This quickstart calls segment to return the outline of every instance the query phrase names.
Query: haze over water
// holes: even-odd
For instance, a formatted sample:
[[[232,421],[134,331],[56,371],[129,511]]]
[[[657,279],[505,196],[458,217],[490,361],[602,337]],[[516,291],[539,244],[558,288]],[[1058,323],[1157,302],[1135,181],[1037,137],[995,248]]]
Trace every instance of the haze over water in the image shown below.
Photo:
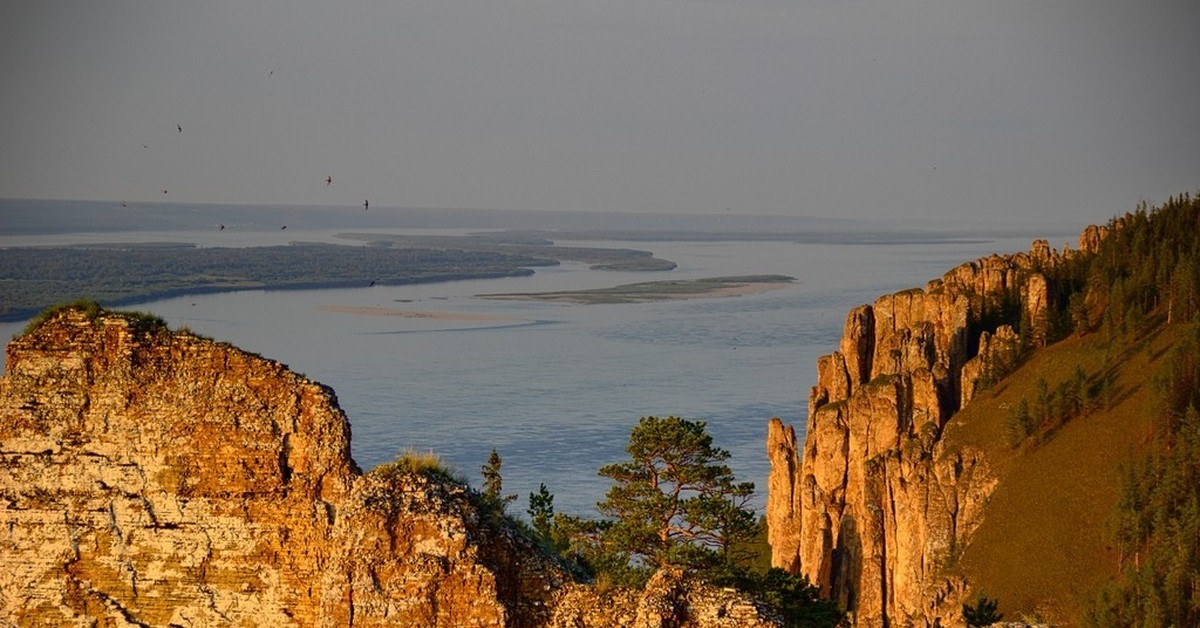
[[[352,455],[365,470],[388,461],[406,449],[433,450],[477,487],[480,468],[493,446],[502,455],[505,491],[521,496],[509,510],[524,515],[527,494],[545,482],[560,512],[592,514],[608,485],[596,472],[604,464],[622,460],[630,429],[642,415],[676,415],[707,421],[717,445],[732,452],[730,465],[739,478],[756,483],[756,507],[764,504],[768,466],[765,454],[766,422],[775,415],[802,430],[817,357],[835,349],[847,309],[889,292],[922,285],[960,263],[993,253],[1027,250],[1034,235],[1008,236],[940,243],[860,245],[780,242],[562,242],[566,244],[645,249],[679,265],[670,273],[593,271],[578,263],[539,269],[530,277],[346,289],[236,292],[171,298],[128,307],[161,315],[174,329],[182,326],[281,362],[334,389],[353,426]],[[637,282],[749,274],[783,274],[798,279],[786,288],[748,296],[634,304],[581,305],[480,299],[478,294],[583,289]],[[0,246],[77,242],[175,241],[214,245],[212,231],[180,230],[0,237]],[[452,314],[441,318],[410,318],[351,313],[354,307]],[[335,241],[333,229],[290,229],[286,240]],[[240,234],[237,245],[286,243],[279,233]],[[1040,235],[1057,247],[1075,235],[1060,228]],[[0,333],[7,340],[25,324],[0,324]]]

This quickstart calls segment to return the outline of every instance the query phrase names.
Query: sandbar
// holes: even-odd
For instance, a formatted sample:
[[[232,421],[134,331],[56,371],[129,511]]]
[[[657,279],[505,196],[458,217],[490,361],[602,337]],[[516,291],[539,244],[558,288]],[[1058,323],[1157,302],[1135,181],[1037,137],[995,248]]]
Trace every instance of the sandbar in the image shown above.
[[[635,303],[656,301],[745,296],[789,287],[795,280],[791,277],[776,275],[758,275],[754,276],[726,277],[686,280],[673,280],[650,282],[589,290],[533,293],[482,294],[477,296],[482,298],[504,300],[532,300],[580,304],[621,303]]]
[[[353,306],[323,305],[316,308],[321,311],[368,316],[394,317],[409,319],[421,319],[439,321],[509,322],[515,322],[523,319],[484,313],[436,311],[416,310],[403,310],[383,307],[365,306]]]

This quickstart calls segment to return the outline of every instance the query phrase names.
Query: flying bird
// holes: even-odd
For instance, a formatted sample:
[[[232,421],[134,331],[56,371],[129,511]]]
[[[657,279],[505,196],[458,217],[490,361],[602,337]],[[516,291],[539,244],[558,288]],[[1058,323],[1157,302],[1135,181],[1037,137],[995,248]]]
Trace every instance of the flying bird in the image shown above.
[[[220,224],[219,226],[219,230],[222,231],[225,229],[225,225],[224,224]]]
[[[182,128],[181,124],[177,124],[177,128],[179,133],[182,133]]]
[[[163,194],[167,194],[168,192],[168,190],[164,189],[162,191]]]
[[[287,227],[288,226],[285,225],[281,226],[281,230],[285,230]]]
[[[325,180],[325,183],[327,186],[331,184],[332,182],[332,178],[331,176],[327,176]]]
[[[373,287],[376,283],[375,279],[374,281],[373,279],[369,284],[368,288],[369,287]]]
[[[365,211],[369,209],[369,200],[367,200],[365,199],[363,203],[364,207],[364,211]]]

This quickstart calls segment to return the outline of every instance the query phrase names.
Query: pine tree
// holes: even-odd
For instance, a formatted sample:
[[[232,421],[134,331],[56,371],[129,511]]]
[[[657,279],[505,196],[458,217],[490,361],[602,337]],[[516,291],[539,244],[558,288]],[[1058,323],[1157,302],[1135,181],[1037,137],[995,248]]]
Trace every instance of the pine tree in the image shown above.
[[[755,530],[754,513],[746,507],[754,490],[753,483],[739,483],[724,462],[730,457],[728,452],[714,446],[704,422],[672,417],[662,418],[643,417],[632,431],[627,449],[630,461],[604,466],[599,474],[616,481],[597,509],[615,520],[605,534],[605,541],[612,551],[629,556],[635,566],[647,568],[673,565],[702,569],[728,561],[731,544],[750,538]]]
[[[1035,426],[1041,425],[1052,418],[1051,399],[1047,381],[1043,378],[1039,377],[1035,384],[1035,392],[1036,396],[1035,401],[1034,414],[1036,422]]]
[[[1029,414],[1028,403],[1022,398],[1017,407],[1010,409],[1006,416],[1005,437],[1007,444],[1011,447],[1016,448],[1031,434],[1033,427],[1033,421]]]

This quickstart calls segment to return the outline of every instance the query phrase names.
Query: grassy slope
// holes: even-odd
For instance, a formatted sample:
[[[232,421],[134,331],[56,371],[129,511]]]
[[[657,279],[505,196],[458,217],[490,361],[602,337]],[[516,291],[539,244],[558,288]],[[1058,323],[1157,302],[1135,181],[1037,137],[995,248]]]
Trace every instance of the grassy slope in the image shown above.
[[[1008,620],[1037,617],[1077,625],[1087,595],[1115,571],[1116,559],[1102,530],[1118,496],[1118,468],[1146,445],[1150,428],[1149,400],[1152,378],[1177,332],[1174,328],[1161,328],[1155,333],[1113,342],[1111,348],[1101,334],[1072,338],[1036,352],[1023,366],[990,391],[982,394],[957,416],[945,434],[950,448],[969,442],[985,449],[1000,481],[987,506],[984,521],[964,551],[959,566],[973,587],[998,600]],[[1015,450],[1003,442],[1006,411],[1025,398],[1033,408],[1037,379],[1044,378],[1051,389],[1073,373],[1077,364],[1083,368],[1092,384],[1109,368],[1116,377],[1111,406],[1094,410],[1074,418],[1055,433],[1032,439]]]

